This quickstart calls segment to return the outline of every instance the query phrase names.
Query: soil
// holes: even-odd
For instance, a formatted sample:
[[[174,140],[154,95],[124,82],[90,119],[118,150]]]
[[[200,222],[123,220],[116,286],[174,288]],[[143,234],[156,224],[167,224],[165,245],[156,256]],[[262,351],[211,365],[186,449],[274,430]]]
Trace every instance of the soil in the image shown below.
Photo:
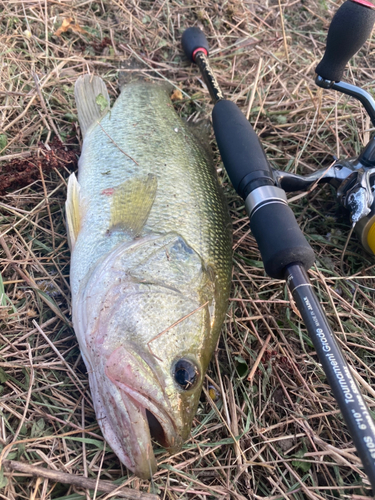
[[[54,138],[48,148],[43,144],[39,144],[38,152],[32,153],[28,158],[16,158],[1,166],[0,175],[0,195],[15,191],[41,178],[41,170],[43,175],[49,173],[55,169],[62,169],[66,167],[72,170],[77,166],[77,156],[75,152],[67,147],[59,139]]]

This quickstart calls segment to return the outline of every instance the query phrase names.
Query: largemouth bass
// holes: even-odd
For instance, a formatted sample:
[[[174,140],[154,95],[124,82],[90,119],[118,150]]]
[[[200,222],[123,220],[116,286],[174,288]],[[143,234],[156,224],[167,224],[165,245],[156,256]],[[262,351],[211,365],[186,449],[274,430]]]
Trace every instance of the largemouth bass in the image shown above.
[[[189,434],[198,403],[206,370],[217,341],[226,311],[231,279],[231,238],[228,212],[210,157],[189,128],[176,114],[166,88],[160,85],[140,81],[125,86],[111,110],[106,85],[99,77],[86,75],[76,81],[75,92],[79,121],[84,138],[77,179],[73,173],[69,179],[66,207],[68,234],[72,253],[70,274],[74,327],[86,367],[97,418],[106,440],[125,466],[143,478],[149,478],[157,468],[151,441],[156,441],[171,452],[179,450]]]

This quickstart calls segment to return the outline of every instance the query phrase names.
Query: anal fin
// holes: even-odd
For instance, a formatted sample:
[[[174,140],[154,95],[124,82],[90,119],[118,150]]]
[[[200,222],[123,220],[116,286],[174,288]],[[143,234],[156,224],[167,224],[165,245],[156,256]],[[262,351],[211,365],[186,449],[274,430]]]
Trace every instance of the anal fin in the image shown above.
[[[68,240],[69,246],[71,250],[73,249],[79,232],[81,223],[80,204],[80,186],[76,177],[74,173],[70,175],[68,180],[67,199],[65,204],[66,214],[67,230]]]

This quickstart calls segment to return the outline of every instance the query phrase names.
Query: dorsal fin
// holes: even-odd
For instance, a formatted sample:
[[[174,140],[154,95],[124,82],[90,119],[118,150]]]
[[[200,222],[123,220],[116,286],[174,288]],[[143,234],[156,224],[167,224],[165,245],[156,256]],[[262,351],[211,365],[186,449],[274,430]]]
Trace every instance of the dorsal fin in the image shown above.
[[[110,110],[110,100],[106,85],[100,77],[86,74],[78,78],[75,84],[75,97],[77,108],[78,118],[83,136],[85,135],[90,126],[99,121]]]
[[[68,241],[70,249],[72,250],[75,244],[80,228],[81,221],[80,204],[80,186],[74,173],[69,176],[68,182],[67,193],[67,199],[65,203],[66,216],[67,230]]]

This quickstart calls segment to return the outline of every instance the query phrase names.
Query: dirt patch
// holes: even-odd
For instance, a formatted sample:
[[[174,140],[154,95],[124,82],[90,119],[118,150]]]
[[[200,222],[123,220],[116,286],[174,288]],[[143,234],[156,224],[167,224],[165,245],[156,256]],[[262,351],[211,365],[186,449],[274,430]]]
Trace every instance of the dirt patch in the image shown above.
[[[33,153],[28,158],[16,158],[2,166],[0,176],[0,196],[24,187],[41,178],[41,173],[46,174],[50,173],[54,169],[58,170],[67,167],[72,170],[77,166],[77,156],[75,152],[64,146],[60,140],[54,138],[47,148],[44,144],[40,144],[37,152]]]

